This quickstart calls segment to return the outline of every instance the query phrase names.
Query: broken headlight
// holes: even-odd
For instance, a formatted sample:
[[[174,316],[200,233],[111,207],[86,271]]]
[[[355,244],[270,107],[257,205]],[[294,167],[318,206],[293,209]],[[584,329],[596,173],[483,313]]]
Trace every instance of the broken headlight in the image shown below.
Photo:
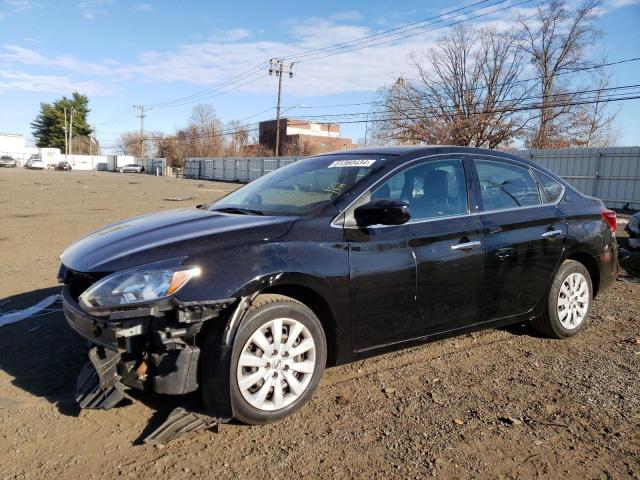
[[[132,268],[124,271],[114,273],[98,281],[81,294],[79,298],[80,305],[87,311],[106,310],[121,307],[133,306],[166,299],[175,293],[193,278],[200,274],[200,267],[187,267],[180,265],[180,261],[172,261],[155,263]]]

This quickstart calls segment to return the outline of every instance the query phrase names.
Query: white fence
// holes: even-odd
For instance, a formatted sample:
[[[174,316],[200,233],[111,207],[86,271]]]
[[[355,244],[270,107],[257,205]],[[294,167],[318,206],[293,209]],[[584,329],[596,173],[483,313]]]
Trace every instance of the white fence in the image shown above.
[[[531,150],[514,152],[520,156],[535,161],[561,176],[583,193],[600,198],[611,208],[621,208],[640,209],[640,147],[542,150]],[[241,182],[246,183],[280,167],[296,161],[304,157],[238,157],[240,158],[187,158],[184,164],[184,177],[191,178]]]

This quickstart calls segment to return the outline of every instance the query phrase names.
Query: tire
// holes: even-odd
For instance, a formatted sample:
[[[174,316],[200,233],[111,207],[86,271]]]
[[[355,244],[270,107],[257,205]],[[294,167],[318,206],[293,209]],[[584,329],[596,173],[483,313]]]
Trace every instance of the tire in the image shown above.
[[[303,406],[313,394],[323,374],[326,362],[326,339],[321,323],[311,309],[294,299],[282,295],[264,294],[257,297],[245,315],[235,338],[230,367],[230,391],[232,408],[236,419],[248,424],[264,424],[274,422],[292,414]],[[265,347],[278,348],[271,329],[274,323],[281,326],[280,353],[273,355],[276,351],[265,352],[257,346],[257,337],[263,345],[264,339],[269,342]],[[267,366],[252,366],[253,362],[261,363],[268,354]],[[296,338],[289,343],[291,332],[297,333]],[[260,377],[256,383],[252,385],[254,377]],[[299,356],[294,353],[304,351]],[[263,332],[261,337],[257,331]]]
[[[541,333],[549,337],[560,339],[574,336],[584,328],[587,323],[588,317],[593,299],[593,290],[591,277],[587,269],[582,263],[572,260],[566,260],[559,268],[549,290],[546,308],[543,316],[532,321],[534,328]]]

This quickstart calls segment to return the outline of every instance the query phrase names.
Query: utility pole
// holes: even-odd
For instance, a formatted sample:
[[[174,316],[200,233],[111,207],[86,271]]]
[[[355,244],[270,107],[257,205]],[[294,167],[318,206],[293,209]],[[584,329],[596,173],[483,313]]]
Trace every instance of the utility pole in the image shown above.
[[[69,136],[69,155],[73,155],[72,149],[73,143],[73,117],[74,109],[72,106],[71,111],[70,121]]]
[[[96,130],[96,128],[94,124],[92,127],[93,138],[90,134],[89,139],[89,154],[92,155],[92,140],[95,140],[97,145]],[[97,154],[99,153],[98,151]]]
[[[293,67],[294,63],[284,64],[283,60],[270,59],[269,75],[275,74],[278,78],[278,91],[277,100],[276,123],[275,157],[279,157],[280,135],[280,119],[281,99],[282,81],[283,73],[288,73],[291,79],[293,76]]]
[[[68,150],[68,140],[67,119],[67,110],[65,106],[64,108],[64,133],[65,153],[65,161],[67,160]]]
[[[144,158],[144,119],[146,115],[145,114],[145,106],[143,105],[133,105],[133,107],[139,109],[140,112],[138,116],[140,119],[141,124],[140,125],[140,135],[141,149],[140,158]]]

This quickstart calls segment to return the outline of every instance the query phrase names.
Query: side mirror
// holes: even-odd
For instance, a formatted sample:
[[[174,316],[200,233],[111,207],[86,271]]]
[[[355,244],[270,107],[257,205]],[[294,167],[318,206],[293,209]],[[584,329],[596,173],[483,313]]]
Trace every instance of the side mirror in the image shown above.
[[[411,218],[409,205],[402,201],[386,199],[380,199],[371,201],[355,209],[354,216],[358,226],[365,227],[372,225],[400,225],[405,223]]]

